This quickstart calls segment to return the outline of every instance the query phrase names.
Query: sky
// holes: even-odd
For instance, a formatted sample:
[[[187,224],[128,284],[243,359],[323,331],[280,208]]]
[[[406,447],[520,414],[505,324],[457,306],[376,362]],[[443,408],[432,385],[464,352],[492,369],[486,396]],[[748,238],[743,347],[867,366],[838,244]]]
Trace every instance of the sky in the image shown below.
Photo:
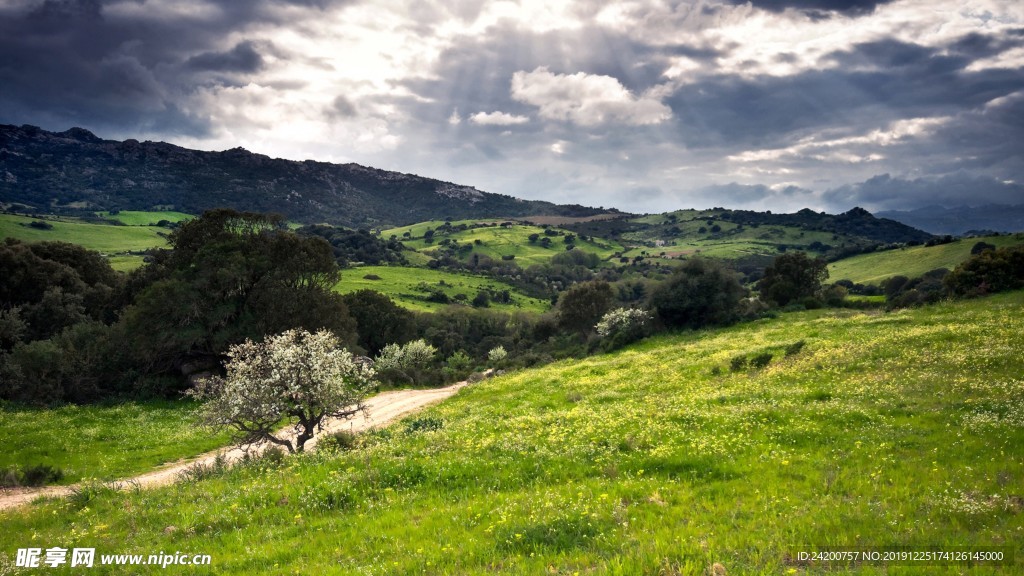
[[[869,0],[519,1],[397,0],[1,0],[0,5],[0,124],[33,124],[55,132],[82,126],[104,138],[164,141],[202,150],[246,149],[274,157],[355,163],[435,178],[517,197],[648,212],[718,206],[789,212],[806,207],[838,213],[858,205],[873,211],[940,205],[1024,204],[1024,3],[1019,0]]]

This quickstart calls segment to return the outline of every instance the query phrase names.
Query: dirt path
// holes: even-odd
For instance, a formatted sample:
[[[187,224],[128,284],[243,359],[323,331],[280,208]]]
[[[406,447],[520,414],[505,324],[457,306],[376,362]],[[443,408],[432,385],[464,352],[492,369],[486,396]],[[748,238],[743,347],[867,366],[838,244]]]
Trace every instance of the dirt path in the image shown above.
[[[406,415],[449,397],[465,386],[467,382],[460,382],[444,388],[420,390],[402,390],[385,392],[366,400],[367,412],[349,420],[332,420],[325,422],[322,432],[306,443],[306,449],[313,448],[319,436],[345,430],[358,432],[385,425]],[[155,487],[174,483],[178,473],[198,463],[211,464],[221,454],[230,463],[240,460],[245,453],[241,449],[225,447],[196,457],[171,463],[149,472],[127,479],[116,481],[117,485],[146,488]],[[32,488],[0,489],[0,510],[21,506],[41,496],[61,497],[71,494],[75,485]]]

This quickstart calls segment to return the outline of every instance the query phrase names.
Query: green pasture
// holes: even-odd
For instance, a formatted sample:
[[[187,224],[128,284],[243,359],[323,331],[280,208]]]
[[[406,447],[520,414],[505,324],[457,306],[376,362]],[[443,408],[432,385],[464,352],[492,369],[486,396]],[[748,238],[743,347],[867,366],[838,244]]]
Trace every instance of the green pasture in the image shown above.
[[[167,234],[167,229],[155,227],[127,226],[118,226],[87,223],[76,219],[47,217],[45,221],[54,227],[48,230],[34,228],[28,225],[38,219],[19,215],[0,214],[0,237],[11,237],[28,242],[51,241],[62,241],[77,244],[107,254],[144,250],[165,245],[167,240],[160,234]]]
[[[547,302],[517,293],[514,287],[490,278],[430,269],[392,266],[365,266],[343,270],[341,280],[334,289],[342,294],[364,289],[372,289],[391,297],[396,303],[413,310],[424,311],[436,311],[448,305],[425,300],[431,291],[441,291],[454,301],[459,294],[465,295],[467,305],[482,289],[507,290],[512,294],[513,304],[490,303],[490,309],[502,311],[544,312],[549,306]],[[376,276],[381,279],[365,278]]]
[[[830,281],[845,279],[864,284],[878,284],[889,277],[901,275],[913,278],[938,268],[954,269],[957,265],[969,258],[971,249],[978,241],[1001,247],[1020,245],[1024,244],[1024,234],[1007,235],[962,239],[946,244],[931,246],[916,246],[858,255],[829,264],[828,268]]]
[[[167,229],[158,227],[142,226],[122,226],[88,223],[77,219],[69,218],[46,217],[44,221],[52,225],[52,229],[40,229],[29,226],[30,223],[40,219],[23,216],[7,214],[0,214],[0,238],[15,238],[26,242],[61,241],[76,244],[102,253],[110,258],[115,269],[126,271],[141,266],[143,257],[127,253],[166,246]]]
[[[516,224],[508,227],[495,226],[455,231],[449,234],[436,231],[432,241],[428,243],[422,236],[428,227],[436,229],[436,225],[425,226],[417,225],[398,230],[410,229],[414,234],[412,238],[402,242],[408,247],[428,255],[440,249],[440,242],[447,238],[457,241],[460,246],[471,246],[471,250],[459,253],[460,258],[464,260],[475,254],[485,255],[497,261],[512,255],[516,264],[524,268],[530,265],[547,263],[554,255],[566,250],[565,236],[550,236],[551,245],[545,248],[541,243],[545,230],[537,226]],[[572,244],[576,249],[596,254],[602,259],[607,259],[624,248],[616,242],[599,238],[584,241],[576,237]],[[538,240],[531,243],[528,237],[533,234],[539,234]],[[385,231],[383,237],[389,237],[394,231]],[[457,226],[460,222],[452,222]]]

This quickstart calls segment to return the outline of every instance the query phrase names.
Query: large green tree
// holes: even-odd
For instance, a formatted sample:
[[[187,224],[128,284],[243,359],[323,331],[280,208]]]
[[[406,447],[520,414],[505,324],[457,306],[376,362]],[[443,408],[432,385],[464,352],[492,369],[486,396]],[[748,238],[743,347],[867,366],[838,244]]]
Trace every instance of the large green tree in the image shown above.
[[[828,277],[827,263],[822,258],[810,258],[805,252],[791,252],[776,257],[772,264],[765,269],[764,276],[758,286],[763,299],[773,302],[781,306],[816,296],[822,288],[822,284]]]
[[[335,334],[344,346],[355,344],[355,325],[341,296],[332,291],[340,275],[329,244],[319,237],[300,237],[288,230],[280,216],[217,209],[185,223],[169,237],[173,251],[159,263],[152,282],[140,291],[123,318],[129,332],[135,339],[142,371],[148,374],[181,372],[186,374],[216,368],[231,345],[296,328],[311,330],[325,329]]]
[[[412,339],[415,334],[415,325],[412,313],[394,303],[390,297],[370,289],[363,289],[343,296],[344,301],[357,324],[358,344],[371,356],[375,356],[388,344],[402,344]]]

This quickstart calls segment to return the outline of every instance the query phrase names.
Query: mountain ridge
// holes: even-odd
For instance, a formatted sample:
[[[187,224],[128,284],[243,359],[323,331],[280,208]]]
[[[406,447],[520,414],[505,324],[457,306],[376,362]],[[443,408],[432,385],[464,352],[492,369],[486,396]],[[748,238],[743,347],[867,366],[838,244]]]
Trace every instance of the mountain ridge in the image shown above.
[[[349,163],[339,164],[311,160],[297,161],[274,158],[238,147],[222,151],[198,151],[163,142],[105,140],[85,129],[76,127],[62,132],[50,132],[35,126],[0,125],[0,193],[5,203],[38,210],[73,213],[88,210],[147,210],[160,207],[195,213],[222,206],[245,210],[280,213],[291,219],[306,223],[322,222],[353,227],[398,225],[443,218],[518,217],[538,215],[589,216],[617,211],[520,199],[440,180]]]
[[[989,204],[980,206],[963,206],[951,208],[935,205],[904,211],[880,211],[875,216],[891,219],[936,234],[961,235],[986,232],[1015,232],[1024,230],[1024,205]]]

